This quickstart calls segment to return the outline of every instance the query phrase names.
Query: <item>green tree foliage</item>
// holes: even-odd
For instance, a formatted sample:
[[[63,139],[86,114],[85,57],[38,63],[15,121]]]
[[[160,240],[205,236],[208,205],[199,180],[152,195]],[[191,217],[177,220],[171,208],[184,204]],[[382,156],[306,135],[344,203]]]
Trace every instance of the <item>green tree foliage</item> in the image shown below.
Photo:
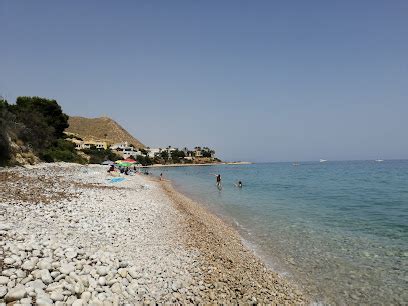
[[[153,161],[149,156],[137,155],[135,160],[139,163],[143,165],[143,166],[152,165],[153,163]],[[134,157],[132,156],[130,157],[134,159]]]
[[[171,151],[171,159],[173,163],[180,163],[183,158],[185,157],[185,153],[184,152],[177,149],[173,151]]]
[[[87,149],[81,150],[90,157],[89,163],[94,164],[100,164],[105,161],[108,160],[115,161],[123,158],[119,155],[109,149],[103,150],[105,149],[97,149],[94,147],[90,148],[92,149]]]
[[[147,156],[148,155],[148,151],[146,149],[142,148],[139,149],[142,154],[142,155],[146,155]]]
[[[169,157],[168,151],[164,150],[160,153],[161,158],[165,161],[166,161],[170,158]]]
[[[0,166],[4,166],[10,158],[10,145],[9,141],[8,130],[10,123],[10,115],[11,115],[8,110],[8,105],[7,101],[1,98],[0,99]]]
[[[54,134],[55,138],[61,138],[65,129],[69,126],[68,121],[69,116],[63,113],[60,105],[54,100],[38,97],[17,97],[16,104],[12,106],[12,110],[15,110],[16,114],[23,113],[28,113],[41,114],[43,119],[47,125],[53,129]]]
[[[75,146],[73,143],[64,139],[57,139],[52,145],[40,153],[39,157],[43,160],[47,162],[55,162],[60,161],[80,163],[84,164],[87,161],[76,153]]]
[[[38,97],[18,97],[15,104],[9,104],[3,100],[0,101],[0,163],[5,164],[11,158],[10,153],[10,146],[9,139],[15,142],[22,142],[24,145],[20,147],[30,148],[32,152],[39,156],[43,160],[49,162],[59,161],[76,162],[82,163],[86,161],[78,155],[72,143],[63,139],[64,137],[63,131],[68,127],[68,116],[62,112],[62,110],[57,101]]]

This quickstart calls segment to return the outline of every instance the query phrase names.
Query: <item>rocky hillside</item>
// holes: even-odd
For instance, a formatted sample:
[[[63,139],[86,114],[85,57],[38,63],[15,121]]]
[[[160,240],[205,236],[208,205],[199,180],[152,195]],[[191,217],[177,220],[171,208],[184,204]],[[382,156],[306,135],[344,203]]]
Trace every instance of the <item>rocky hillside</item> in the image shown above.
[[[102,140],[112,144],[112,143],[127,142],[134,145],[137,148],[141,148],[145,146],[139,141],[135,138],[116,122],[110,118],[106,117],[94,118],[87,118],[74,116],[69,118],[69,127],[64,131],[75,134],[85,140]]]

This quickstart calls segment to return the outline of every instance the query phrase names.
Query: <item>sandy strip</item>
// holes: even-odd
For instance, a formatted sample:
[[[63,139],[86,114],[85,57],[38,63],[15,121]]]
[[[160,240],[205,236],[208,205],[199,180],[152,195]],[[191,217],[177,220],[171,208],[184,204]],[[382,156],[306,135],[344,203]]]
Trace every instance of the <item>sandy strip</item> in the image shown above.
[[[268,270],[251,252],[244,248],[237,233],[216,217],[182,195],[174,191],[168,183],[160,183],[140,175],[126,177],[125,181],[113,184],[107,182],[106,168],[99,166],[81,166],[61,163],[57,165],[42,164],[32,169],[14,168],[0,171],[0,268],[0,305],[5,302],[26,305],[34,303],[38,305],[109,305],[138,304],[142,302],[181,303],[259,302],[297,304],[305,301],[300,292],[276,274]]]

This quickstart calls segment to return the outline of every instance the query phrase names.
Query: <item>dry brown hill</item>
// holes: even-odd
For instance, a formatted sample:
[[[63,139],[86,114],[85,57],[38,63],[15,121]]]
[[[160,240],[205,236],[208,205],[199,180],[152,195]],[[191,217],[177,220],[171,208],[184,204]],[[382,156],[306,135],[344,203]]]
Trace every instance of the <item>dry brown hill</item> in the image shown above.
[[[94,118],[87,118],[75,116],[69,118],[69,127],[65,131],[69,133],[72,133],[80,137],[85,140],[94,140],[105,141],[111,144],[115,143],[124,142],[129,142],[127,143],[132,144],[137,148],[143,148],[144,146],[140,141],[135,138],[116,122],[110,118],[106,117]]]

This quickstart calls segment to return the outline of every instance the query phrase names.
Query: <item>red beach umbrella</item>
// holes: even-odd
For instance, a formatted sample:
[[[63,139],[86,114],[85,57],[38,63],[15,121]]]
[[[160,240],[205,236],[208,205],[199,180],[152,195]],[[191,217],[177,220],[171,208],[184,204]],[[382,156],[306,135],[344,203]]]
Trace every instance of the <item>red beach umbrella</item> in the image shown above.
[[[123,161],[123,162],[134,163],[136,163],[136,161],[132,159],[128,158],[124,160]]]

